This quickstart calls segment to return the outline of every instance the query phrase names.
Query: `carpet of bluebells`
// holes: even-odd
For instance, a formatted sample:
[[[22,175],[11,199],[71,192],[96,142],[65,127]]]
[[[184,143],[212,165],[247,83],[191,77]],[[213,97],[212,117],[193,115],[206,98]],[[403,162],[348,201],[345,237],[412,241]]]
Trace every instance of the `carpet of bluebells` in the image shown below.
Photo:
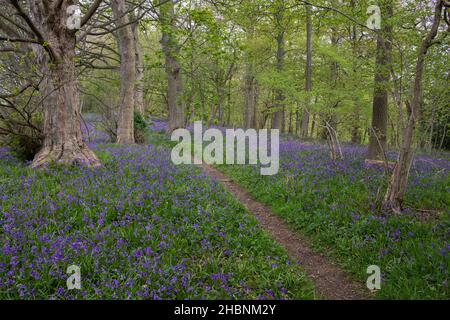
[[[170,160],[170,150],[163,146],[152,145],[127,147],[91,142],[91,146],[101,159],[103,167],[95,169],[51,166],[34,171],[26,164],[18,162],[4,147],[0,152],[0,299],[168,299],[314,299],[314,291],[309,281],[305,279],[299,262],[289,260],[284,250],[262,232],[254,218],[214,181],[192,166],[174,166]],[[66,283],[69,276],[66,272],[70,264],[81,267],[81,290],[68,290]],[[154,123],[154,130],[164,130],[164,123]]]
[[[359,146],[347,146],[343,148],[344,160],[332,162],[325,146],[303,143],[289,139],[280,143],[280,173],[273,176],[261,176],[258,166],[220,166],[221,170],[251,192],[255,198],[267,204],[294,228],[309,236],[314,246],[331,257],[360,280],[368,279],[366,273],[368,265],[379,265],[382,273],[382,288],[376,295],[385,298],[426,299],[449,299],[450,251],[450,159],[448,154],[420,155],[415,158],[409,181],[409,188],[405,203],[406,210],[401,214],[394,215],[380,204],[387,182],[383,168],[365,164],[364,159],[367,148]],[[395,159],[395,153],[390,153],[388,158]]]
[[[121,147],[107,143],[108,137],[97,128],[96,119],[87,118],[84,130],[91,147],[98,155],[104,165],[98,169],[58,167],[51,166],[36,171],[15,159],[6,148],[0,148],[0,298],[45,299],[239,299],[314,299],[314,289],[301,271],[301,261],[290,261],[284,251],[259,228],[255,219],[215,182],[191,166],[174,166],[170,160],[170,141],[162,134],[168,126],[164,121],[152,121],[148,146]],[[420,155],[415,158],[405,204],[407,209],[401,215],[394,215],[379,204],[387,181],[382,168],[364,164],[365,147],[344,146],[344,160],[332,162],[325,146],[302,143],[288,138],[280,143],[280,173],[274,176],[261,176],[258,166],[220,166],[221,170],[250,191],[256,199],[266,203],[295,229],[308,236],[316,249],[328,255],[362,282],[367,278],[366,270],[369,265],[379,265],[382,272],[382,289],[376,293],[380,298],[433,299],[449,299],[450,247],[450,160],[448,154]],[[71,265],[81,266],[82,290],[67,290],[67,268]],[[395,153],[390,153],[388,158],[395,159]]]

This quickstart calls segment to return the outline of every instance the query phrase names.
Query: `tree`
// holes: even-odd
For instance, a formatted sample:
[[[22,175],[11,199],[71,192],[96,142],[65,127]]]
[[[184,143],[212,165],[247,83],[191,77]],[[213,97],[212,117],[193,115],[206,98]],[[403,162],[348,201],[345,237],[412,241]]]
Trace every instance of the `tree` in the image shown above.
[[[306,56],[305,79],[305,91],[309,94],[312,90],[312,17],[311,8],[310,4],[305,6],[306,14],[306,30],[307,34],[306,47],[306,52],[307,52]],[[304,138],[308,137],[309,118],[310,98],[308,95],[306,106],[303,113],[301,124],[300,133],[300,137]]]
[[[134,91],[134,97],[135,111],[136,111],[143,115],[145,112],[144,89],[144,74],[143,57],[143,53],[139,37],[139,22],[135,21],[132,25],[133,34],[135,49],[135,58],[136,68],[135,75],[136,77]],[[137,18],[132,14],[132,20]]]
[[[284,15],[286,10],[282,1],[276,1],[275,6],[274,18],[275,22],[276,38],[276,68],[277,72],[281,74],[284,69],[286,50],[285,52],[285,36],[286,32],[284,23],[285,23]],[[273,115],[272,126],[273,129],[279,129],[284,132],[285,114],[285,109],[284,105],[285,97],[282,89],[280,88],[276,89],[275,96],[275,110]]]
[[[36,57],[42,77],[39,87],[39,91],[42,98],[44,125],[43,123],[43,145],[41,149],[36,155],[32,164],[33,167],[39,167],[52,162],[64,164],[79,164],[99,167],[100,163],[96,156],[83,141],[80,123],[80,110],[75,62],[76,30],[69,22],[71,17],[69,7],[74,5],[74,1],[67,0],[59,1],[32,1],[25,5],[16,0],[10,0],[11,9],[20,19],[19,24],[24,31],[22,35],[24,38],[12,38],[8,36],[0,38],[5,41],[30,43]],[[93,2],[85,14],[80,20],[81,27],[87,23],[95,13],[102,1],[98,0]]]
[[[413,152],[412,148],[416,125],[420,119],[422,99],[422,82],[425,59],[428,51],[431,46],[437,42],[434,41],[437,36],[442,17],[443,8],[450,8],[450,2],[442,0],[437,0],[434,10],[434,15],[431,28],[427,35],[423,41],[419,51],[416,63],[412,95],[408,108],[408,118],[406,127],[404,131],[402,144],[396,165],[391,177],[390,183],[384,198],[384,205],[392,208],[396,213],[401,211],[404,198],[407,188],[407,183],[413,159]],[[450,25],[446,16],[446,21],[448,25],[446,32],[450,32]]]
[[[133,31],[129,19],[125,0],[111,0],[114,18],[118,27],[117,35],[121,58],[120,69],[120,91],[119,114],[117,134],[117,143],[122,144],[134,144],[134,111],[135,105],[134,100],[135,92],[136,70],[136,46]]]
[[[167,92],[167,99],[169,119],[168,128],[168,132],[170,133],[176,129],[184,127],[185,123],[185,102],[183,98],[183,82],[180,62],[179,61],[180,48],[177,42],[176,33],[176,27],[175,10],[173,1],[160,0],[160,8],[159,17],[162,33],[161,43],[165,58],[165,65],[168,83]]]
[[[391,20],[393,16],[393,4],[392,0],[383,0],[381,4],[381,11],[383,19],[383,30],[377,34],[376,62],[375,69],[375,84],[373,98],[373,105],[372,124],[370,130],[370,138],[367,159],[372,160],[384,160],[385,156],[384,154],[387,146],[387,132],[388,110],[389,80],[390,82],[390,65],[392,62],[391,54],[392,46],[392,29]]]
[[[256,128],[256,113],[255,115],[256,107],[256,85],[257,87],[256,79],[254,73],[254,59],[253,54],[249,48],[246,53],[245,71],[244,90],[245,94],[244,123],[245,128]],[[249,26],[247,33],[247,37],[249,42],[253,39],[254,35],[254,26]]]

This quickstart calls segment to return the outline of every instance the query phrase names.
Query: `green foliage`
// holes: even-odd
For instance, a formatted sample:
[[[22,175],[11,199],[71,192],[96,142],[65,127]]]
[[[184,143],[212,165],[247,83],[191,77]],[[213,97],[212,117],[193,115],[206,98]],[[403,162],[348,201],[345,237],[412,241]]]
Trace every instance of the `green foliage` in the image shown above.
[[[136,111],[134,113],[134,134],[135,142],[139,144],[141,144],[145,143],[145,137],[148,129],[148,125],[143,115]]]
[[[164,148],[152,146],[121,147],[116,145],[98,145],[95,150],[102,160],[104,166],[95,170],[80,167],[72,168],[57,166],[35,171],[14,161],[0,158],[1,217],[5,231],[0,234],[0,244],[6,254],[0,255],[0,263],[6,267],[0,270],[0,277],[8,280],[12,285],[4,285],[0,291],[0,299],[148,299],[154,297],[165,299],[247,299],[266,298],[313,299],[314,295],[311,283],[306,279],[301,267],[289,259],[285,251],[260,229],[256,220],[228,193],[201,173],[199,169],[188,166],[175,167],[170,165],[170,153]],[[67,267],[73,264],[81,266],[83,290],[66,291]],[[18,233],[27,235],[19,238],[9,235]]]
[[[389,210],[379,211],[372,205],[382,178],[382,168],[365,168],[363,154],[344,153],[346,160],[335,164],[329,161],[326,148],[314,146],[313,151],[303,150],[293,152],[287,143],[289,154],[281,155],[281,172],[275,176],[260,176],[259,169],[252,166],[218,166],[222,171],[251,193],[253,197],[271,207],[274,213],[280,216],[293,228],[308,236],[314,247],[333,259],[362,282],[367,279],[366,268],[374,264],[380,266],[383,274],[382,288],[377,294],[379,298],[398,299],[448,299],[450,292],[448,281],[450,269],[448,234],[450,223],[448,188],[450,177],[446,171],[425,161],[416,163],[416,169],[422,172],[412,174],[406,201],[409,208],[403,215],[393,215]]]
[[[27,135],[10,135],[5,138],[6,144],[10,149],[13,154],[19,159],[23,161],[31,161],[41,148],[42,146],[42,141],[39,137],[35,136]]]
[[[2,122],[10,131],[0,137],[0,142],[8,147],[15,157],[23,161],[31,161],[41,148],[43,142],[43,138],[41,134],[42,122],[41,115],[37,113],[30,120],[30,124],[26,125],[17,125],[16,117],[4,118]]]

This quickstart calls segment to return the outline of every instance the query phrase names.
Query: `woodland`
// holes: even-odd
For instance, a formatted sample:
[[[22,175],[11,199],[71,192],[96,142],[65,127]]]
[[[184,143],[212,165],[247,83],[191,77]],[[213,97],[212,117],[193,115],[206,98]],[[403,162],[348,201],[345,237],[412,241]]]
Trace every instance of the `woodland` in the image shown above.
[[[293,257],[285,244],[260,225],[257,215],[209,171],[194,165],[176,165],[170,160],[171,134],[181,128],[191,129],[195,120],[210,128],[277,129],[280,133],[280,171],[274,176],[261,176],[260,165],[217,165],[213,166],[292,231],[306,238],[312,249],[343,270],[351,282],[363,286],[364,298],[413,299],[449,299],[450,247],[450,80],[450,1],[444,0],[249,0],[0,0],[0,251],[0,299],[309,299],[334,298],[312,277],[301,257]],[[78,265],[82,273],[82,289],[67,290],[67,266]],[[381,289],[365,289],[370,264],[381,268]]]

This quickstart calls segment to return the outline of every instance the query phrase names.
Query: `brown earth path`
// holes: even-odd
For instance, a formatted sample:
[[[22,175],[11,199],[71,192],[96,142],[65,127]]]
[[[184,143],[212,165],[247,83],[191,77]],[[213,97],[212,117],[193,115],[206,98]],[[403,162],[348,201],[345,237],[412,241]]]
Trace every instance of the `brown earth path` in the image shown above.
[[[308,278],[313,282],[317,297],[322,299],[337,300],[361,300],[370,298],[370,293],[363,283],[359,283],[351,280],[345,272],[322,255],[312,250],[308,242],[304,239],[297,232],[293,232],[283,220],[276,216],[265,206],[261,203],[253,200],[249,193],[235,183],[220,171],[206,164],[199,165],[205,173],[221,184],[224,188],[238,199],[258,220],[262,228],[285,249],[292,260],[300,262]]]

